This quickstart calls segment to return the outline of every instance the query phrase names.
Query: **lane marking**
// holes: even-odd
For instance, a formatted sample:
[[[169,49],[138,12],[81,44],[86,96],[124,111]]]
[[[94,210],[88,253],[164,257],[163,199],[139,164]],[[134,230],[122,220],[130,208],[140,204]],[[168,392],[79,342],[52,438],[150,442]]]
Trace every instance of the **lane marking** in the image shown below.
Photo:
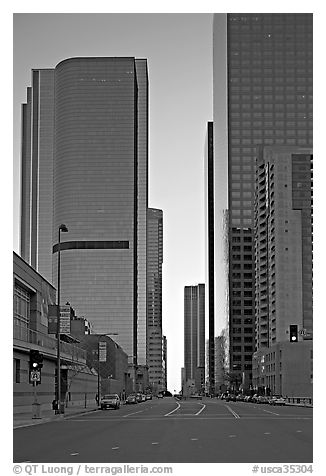
[[[177,401],[176,404],[177,402],[177,407],[175,409],[168,413],[163,416],[166,417],[170,415],[179,409],[181,406]]]
[[[119,447],[113,447],[110,449],[115,450],[119,449]]]
[[[129,416],[143,412],[145,410],[142,410],[135,412],[124,415],[121,417],[125,418]]]
[[[79,453],[71,453],[70,455],[72,456],[79,455]]]
[[[152,445],[158,445],[160,443],[156,442],[152,442]]]
[[[199,405],[203,405],[201,409],[195,414],[196,416],[200,414],[206,407],[206,405],[205,404],[201,404]]]
[[[283,416],[273,417],[262,415],[248,416],[241,416],[241,420],[264,420],[268,421],[275,420],[310,420],[314,419],[311,417]],[[183,420],[228,420],[232,419],[231,415],[219,416],[202,416],[197,417],[193,414],[179,414],[170,418],[176,421],[176,419]],[[110,422],[122,421],[122,417],[115,417],[117,418],[103,419],[77,419],[73,421],[80,423],[88,422],[94,422],[99,423],[101,422],[107,424]],[[142,417],[138,418],[130,419],[130,422],[136,423],[140,421],[158,421],[163,419],[165,417],[162,415],[156,415],[158,416],[146,417]],[[187,418],[182,418],[185,416]]]
[[[280,416],[280,414],[270,411],[263,409],[263,411],[277,416]]]
[[[298,430],[295,432],[301,433],[302,431],[303,430]]]
[[[191,441],[198,441],[198,438],[191,438]]]
[[[266,435],[270,435],[272,433],[268,432],[263,433]]]
[[[232,410],[231,407],[230,408],[227,404],[226,406],[227,408],[234,417],[239,419],[240,417],[237,413]]]
[[[229,438],[233,438],[237,436],[236,435],[229,435]]]

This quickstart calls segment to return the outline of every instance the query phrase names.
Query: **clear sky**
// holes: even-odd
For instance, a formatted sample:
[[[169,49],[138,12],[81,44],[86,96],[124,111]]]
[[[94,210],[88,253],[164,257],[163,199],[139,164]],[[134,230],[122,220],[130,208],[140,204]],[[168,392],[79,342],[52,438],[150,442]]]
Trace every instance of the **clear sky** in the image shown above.
[[[104,13],[99,14],[83,13],[60,14],[16,13],[14,17],[14,77],[14,107],[13,111],[14,129],[14,251],[19,252],[20,111],[22,103],[26,101],[26,89],[31,83],[31,68],[53,68],[64,58],[78,56],[131,56],[148,59],[150,104],[149,169],[149,206],[163,210],[164,257],[163,270],[163,330],[168,342],[168,388],[172,391],[181,389],[181,368],[183,364],[183,286],[205,282],[204,156],[204,150],[207,121],[212,120],[212,25],[213,15],[209,13],[152,14],[128,13],[124,14]]]

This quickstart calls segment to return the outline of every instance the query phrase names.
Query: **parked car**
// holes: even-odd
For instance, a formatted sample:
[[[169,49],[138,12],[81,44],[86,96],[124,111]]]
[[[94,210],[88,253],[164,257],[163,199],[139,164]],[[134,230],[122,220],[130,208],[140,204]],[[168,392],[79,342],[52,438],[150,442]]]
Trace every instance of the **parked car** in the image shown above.
[[[146,400],[152,400],[152,394],[146,394]]]
[[[243,394],[238,394],[236,397],[236,401],[244,401],[245,397]]]
[[[105,395],[101,397],[100,404],[101,411],[102,410],[109,408],[119,409],[120,405],[120,399],[118,395],[116,394],[108,394],[110,395]]]
[[[270,403],[272,405],[278,405],[285,406],[286,402],[286,400],[281,396],[273,396],[270,400],[269,404]]]
[[[231,401],[235,402],[237,401],[236,399],[236,395],[232,394],[231,394],[227,395],[227,396],[225,400],[227,401]]]
[[[136,395],[132,395],[134,394],[130,395],[129,395],[126,400],[126,404],[135,404],[139,403],[137,401]]]
[[[141,393],[137,393],[136,396],[137,402],[140,403],[143,401],[142,398],[142,394]]]
[[[157,398],[163,398],[163,394],[162,393],[158,393],[157,396]]]
[[[257,400],[257,403],[261,404],[265,404],[269,403],[269,401],[268,397],[264,396],[259,396]]]
[[[254,400],[251,400],[254,398],[250,395],[248,395],[246,396],[244,401],[250,403]]]

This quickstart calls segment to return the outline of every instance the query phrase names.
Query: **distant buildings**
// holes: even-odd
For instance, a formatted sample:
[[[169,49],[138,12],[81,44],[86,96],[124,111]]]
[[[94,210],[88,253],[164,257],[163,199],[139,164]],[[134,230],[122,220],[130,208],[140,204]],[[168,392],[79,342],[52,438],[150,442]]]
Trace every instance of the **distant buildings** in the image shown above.
[[[273,344],[278,342],[291,320],[290,315],[279,315],[278,327],[267,329],[273,333],[266,336],[266,325],[261,308],[255,309],[255,291],[262,281],[262,274],[255,276],[255,164],[261,149],[267,146],[312,148],[312,14],[290,13],[273,14],[265,13],[214,14],[213,48],[214,102],[215,251],[215,315],[216,335],[225,328],[227,338],[229,378],[236,388],[252,389],[253,383],[252,357],[256,347],[274,338]],[[308,310],[301,309],[297,320],[308,319]],[[302,253],[299,247],[291,252],[300,262]],[[307,299],[311,303],[311,283],[306,285]],[[291,197],[287,195],[284,207],[292,208]],[[305,261],[311,263],[311,253],[304,250]],[[275,285],[280,287],[285,278],[279,275],[280,282]],[[275,221],[279,219],[275,210]],[[290,279],[298,279],[291,275]]]
[[[27,101],[22,110],[22,202],[21,225],[21,256],[56,287],[57,275],[58,230],[61,224],[65,224],[69,232],[62,235],[61,246],[61,302],[69,301],[77,313],[92,322],[95,334],[119,334],[114,338],[127,354],[131,365],[147,366],[147,276],[148,138],[148,85],[147,60],[129,57],[66,58],[53,69],[33,69],[32,74],[32,85],[27,91]]]
[[[202,392],[205,388],[205,284],[199,284],[195,286],[185,286],[184,291],[184,369],[185,367],[184,380],[187,386],[187,381],[193,381],[196,392]]]
[[[162,321],[162,274],[163,252],[163,214],[162,210],[154,209],[149,208],[147,218],[147,360],[149,384],[155,394],[159,391],[164,390],[165,378],[163,364],[163,344]]]

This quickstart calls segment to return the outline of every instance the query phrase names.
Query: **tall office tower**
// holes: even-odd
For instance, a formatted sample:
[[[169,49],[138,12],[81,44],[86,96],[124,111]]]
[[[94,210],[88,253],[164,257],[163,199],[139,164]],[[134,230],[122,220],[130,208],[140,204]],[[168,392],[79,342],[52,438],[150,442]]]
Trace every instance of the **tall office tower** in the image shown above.
[[[208,334],[208,371],[207,375],[208,379],[208,390],[210,394],[215,394],[215,358],[214,354],[215,350],[215,268],[214,264],[215,260],[215,252],[214,215],[215,214],[214,201],[215,194],[214,191],[214,141],[213,122],[208,122],[207,127],[207,132],[205,152],[205,169],[206,191],[206,197],[207,243],[207,255],[206,259],[207,267],[208,299],[208,323],[209,327]]]
[[[164,390],[163,348],[162,343],[163,336],[162,331],[162,274],[163,252],[163,214],[162,210],[149,208],[147,215],[147,362],[149,383],[154,392]]]
[[[186,286],[184,289],[184,356],[185,378],[186,383],[190,380],[194,381],[196,390],[201,392],[205,387],[205,284],[199,284],[195,286]]]
[[[73,58],[62,61],[52,70],[33,70],[32,87],[28,89],[27,103],[23,108],[22,189],[22,227],[21,246],[22,256],[50,281],[57,286],[58,229],[64,223],[70,231],[62,235],[61,252],[61,302],[69,301],[79,315],[83,315],[92,322],[96,333],[118,333],[115,339],[135,363],[146,365],[146,239],[148,136],[148,91],[147,60],[129,57],[119,58],[94,57],[90,58]]]
[[[229,330],[230,372],[236,382],[248,388],[252,377],[252,355],[254,348],[255,323],[254,296],[254,208],[255,162],[259,146],[271,145],[312,146],[312,14],[297,14],[234,13],[228,14],[215,14],[214,19],[214,120],[216,179],[217,196],[215,201],[220,203],[217,215],[228,205],[228,223],[229,309],[226,324]],[[223,255],[221,245],[217,245],[219,252],[216,261],[216,270]],[[217,221],[216,227],[220,226],[221,220]],[[219,242],[224,241],[220,234]]]
[[[268,146],[263,148],[257,161],[256,170],[255,223],[255,266],[256,342],[254,384],[257,389],[269,389],[273,392],[290,395],[312,394],[312,390],[308,391],[311,379],[308,355],[312,347],[313,326],[312,295],[312,148],[285,146]],[[268,364],[261,366],[267,360]]]

